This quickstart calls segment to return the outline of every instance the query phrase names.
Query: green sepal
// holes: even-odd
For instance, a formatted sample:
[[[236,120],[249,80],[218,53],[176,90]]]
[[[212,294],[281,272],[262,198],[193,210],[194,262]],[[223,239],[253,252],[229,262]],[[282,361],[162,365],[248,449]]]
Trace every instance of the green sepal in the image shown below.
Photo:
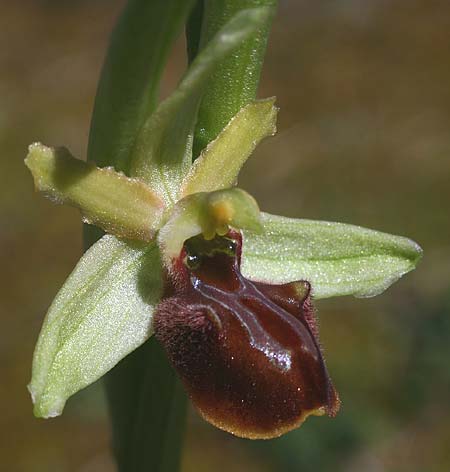
[[[243,165],[250,156],[259,142],[266,137],[274,135],[276,131],[276,122],[278,109],[274,106],[275,98],[255,101],[242,108],[231,120],[214,141],[212,141],[194,162],[182,185],[182,196],[198,192],[205,192],[228,188],[236,184],[239,173]]]
[[[370,297],[382,292],[403,275],[415,268],[422,255],[422,250],[416,243],[409,239],[347,224],[287,218],[261,213],[263,231],[259,233],[244,230],[242,273],[250,279],[270,283],[285,283],[297,280],[305,280],[311,283],[314,298],[318,299],[336,296],[349,295],[360,297]]]
[[[201,98],[209,79],[224,58],[255,32],[267,19],[269,11],[264,8],[254,8],[240,11],[222,28],[200,52],[189,68],[186,74],[170,97],[163,101],[142,127],[131,155],[130,175],[138,177],[150,185],[168,205],[174,204],[180,197],[180,186],[190,168],[192,160],[192,141],[197,112]]]
[[[58,203],[65,203],[80,209],[85,223],[93,224],[114,235],[135,240],[151,241],[160,225],[162,220],[164,209],[164,204],[144,183],[136,179],[132,179],[116,172],[110,168],[97,168],[92,164],[74,158],[66,148],[51,148],[35,142],[29,148],[29,153],[25,161],[33,176],[36,188]]]
[[[28,387],[34,403],[34,412],[37,417],[53,417],[61,414],[67,398],[100,378],[123,358],[147,340],[152,333],[152,313],[161,296],[162,288],[161,261],[156,243],[149,245],[131,245],[108,234],[91,247],[83,256],[55,298],[45,318],[34,353],[31,382]]]

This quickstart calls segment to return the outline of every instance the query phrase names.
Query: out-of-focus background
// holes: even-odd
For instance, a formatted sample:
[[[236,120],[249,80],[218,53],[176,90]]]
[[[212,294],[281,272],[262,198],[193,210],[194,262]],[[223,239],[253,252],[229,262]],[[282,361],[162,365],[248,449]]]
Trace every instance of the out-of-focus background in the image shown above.
[[[450,90],[450,2],[429,0],[282,0],[273,29],[259,96],[277,95],[280,108],[279,134],[262,145],[247,164],[240,183],[258,199],[263,210],[290,216],[349,222],[413,238],[423,246],[426,254],[418,269],[375,299],[342,298],[318,302],[322,343],[332,377],[344,403],[337,419],[311,418],[300,429],[274,441],[239,440],[204,423],[195,412],[190,412],[182,472],[225,471],[441,472],[450,470]],[[53,205],[33,192],[32,180],[23,163],[27,145],[34,141],[68,146],[75,155],[84,158],[96,84],[112,26],[123,5],[123,0],[20,1],[0,0],[0,247],[2,267],[0,289],[0,470],[15,472],[115,471],[109,448],[110,431],[100,382],[71,399],[62,418],[44,421],[33,418],[27,388],[34,343],[48,305],[81,254],[81,235],[78,211]],[[180,39],[169,63],[161,94],[167,95],[184,68],[184,44]]]

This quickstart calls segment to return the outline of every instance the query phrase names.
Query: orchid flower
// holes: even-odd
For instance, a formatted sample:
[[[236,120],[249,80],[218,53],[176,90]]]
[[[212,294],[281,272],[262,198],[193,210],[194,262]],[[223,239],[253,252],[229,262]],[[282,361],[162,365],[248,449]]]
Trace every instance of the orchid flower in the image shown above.
[[[74,158],[67,149],[32,144],[25,162],[33,176],[36,188],[57,202],[79,207],[84,222],[95,225],[107,233],[84,254],[50,306],[37,343],[29,387],[36,416],[45,418],[60,415],[68,398],[104,375],[123,358],[155,335],[178,373],[193,404],[207,421],[235,435],[250,438],[274,438],[300,425],[310,414],[335,416],[341,403],[327,371],[320,344],[313,300],[350,294],[361,298],[377,295],[415,267],[422,254],[419,246],[409,239],[346,224],[287,218],[261,212],[254,198],[236,185],[240,170],[261,140],[275,134],[277,111],[274,98],[254,101],[243,107],[192,164],[192,129],[203,89],[220,61],[265,22],[265,9],[244,10],[230,20],[200,52],[172,95],[162,102],[145,122],[134,141],[127,168],[99,167]]]

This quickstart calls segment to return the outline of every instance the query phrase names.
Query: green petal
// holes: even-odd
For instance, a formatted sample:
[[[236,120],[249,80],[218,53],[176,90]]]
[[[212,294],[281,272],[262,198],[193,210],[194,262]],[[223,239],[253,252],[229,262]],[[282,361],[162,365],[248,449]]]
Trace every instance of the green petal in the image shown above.
[[[162,201],[141,181],[129,178],[116,172],[110,168],[97,168],[92,164],[76,159],[64,148],[50,148],[38,143],[29,146],[29,153],[25,161],[34,178],[36,189],[44,193],[55,201],[75,206],[81,210],[84,222],[96,225],[108,232],[120,237],[150,242],[161,222],[164,209]]]
[[[133,246],[107,235],[90,248],[81,259],[53,302],[47,314],[36,346],[33,360],[32,377],[29,388],[34,404],[34,414],[39,417],[52,417],[61,414],[66,401],[73,394],[97,380],[128,354],[146,341],[152,332],[152,312],[160,297],[162,287],[161,278],[161,265],[159,252],[155,244],[147,246]]]
[[[138,177],[148,183],[164,200],[168,204],[174,204],[179,198],[180,186],[191,165],[192,159],[192,147],[193,131],[200,101],[208,80],[224,58],[228,55],[265,22],[269,13],[266,8],[255,8],[242,11],[234,16],[213,38],[199,54],[189,68],[187,73],[171,96],[159,105],[155,112],[144,125],[136,140],[136,145],[131,156],[130,175]]]
[[[195,161],[182,185],[182,196],[198,192],[207,192],[227,188],[235,185],[240,170],[259,142],[266,137],[274,135],[276,131],[277,108],[274,106],[275,98],[255,101],[242,108],[232,119],[215,140],[211,142]]]
[[[296,280],[310,281],[315,299],[346,295],[353,295],[359,297],[369,297],[381,293],[404,274],[414,269],[423,254],[421,248],[412,240],[405,238],[346,224],[287,218],[261,213],[264,232],[258,234],[250,231],[244,231],[243,257],[242,272],[249,279],[273,283],[284,283]]]

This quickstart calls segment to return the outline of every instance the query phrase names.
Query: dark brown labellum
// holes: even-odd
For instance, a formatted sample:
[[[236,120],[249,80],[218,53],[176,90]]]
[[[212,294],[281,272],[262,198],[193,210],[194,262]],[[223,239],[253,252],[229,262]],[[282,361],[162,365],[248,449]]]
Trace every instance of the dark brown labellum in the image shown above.
[[[173,365],[178,372],[193,402],[205,419],[218,427],[238,436],[249,438],[270,438],[278,436],[300,425],[309,414],[334,416],[339,408],[339,399],[328,375],[318,341],[317,327],[310,299],[310,287],[308,282],[296,282],[283,285],[271,285],[249,281],[240,273],[241,235],[231,231],[226,237],[217,237],[209,242],[199,236],[186,241],[179,259],[175,260],[164,299],[159,306],[155,318],[156,336],[164,346]]]

